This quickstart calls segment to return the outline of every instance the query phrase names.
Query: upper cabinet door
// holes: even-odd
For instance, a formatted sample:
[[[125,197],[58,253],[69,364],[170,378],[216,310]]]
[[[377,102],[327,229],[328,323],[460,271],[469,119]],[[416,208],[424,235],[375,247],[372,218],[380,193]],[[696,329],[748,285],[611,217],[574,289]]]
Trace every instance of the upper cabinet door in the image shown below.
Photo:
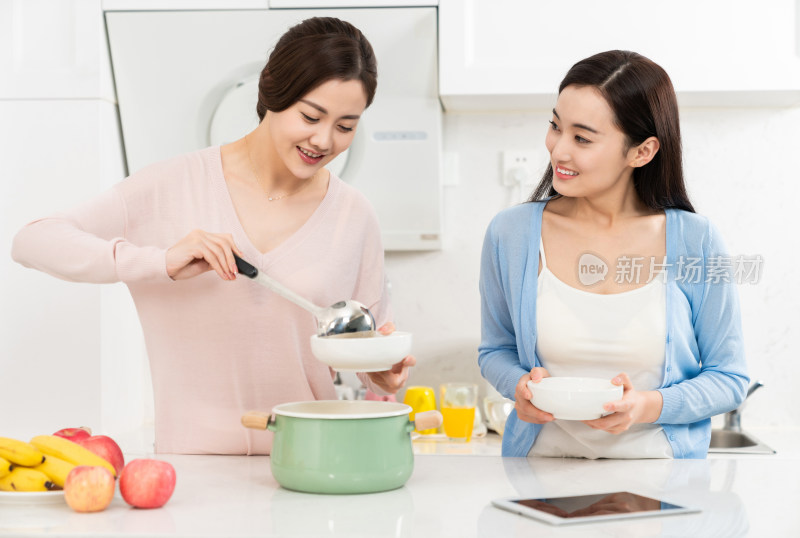
[[[26,0],[0,0],[0,99],[104,99],[113,102],[114,94],[105,38],[100,0],[40,0],[33,2]]]
[[[800,62],[798,58],[798,17],[795,0],[772,0],[766,3],[743,0],[642,1],[638,0],[570,0],[548,1],[508,0],[439,0],[440,83],[441,97],[446,110],[503,110],[550,108],[562,77],[575,62],[603,50],[622,49],[637,51],[658,63],[669,72],[682,106],[789,106],[800,103]]]

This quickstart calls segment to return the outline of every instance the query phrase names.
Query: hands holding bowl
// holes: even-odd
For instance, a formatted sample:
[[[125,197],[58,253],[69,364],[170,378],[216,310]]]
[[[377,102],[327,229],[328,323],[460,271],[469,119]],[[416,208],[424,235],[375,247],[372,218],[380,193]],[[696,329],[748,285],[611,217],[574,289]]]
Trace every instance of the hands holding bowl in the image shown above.
[[[411,355],[406,355],[402,360],[394,364],[389,370],[370,372],[367,374],[373,382],[387,392],[393,394],[399,390],[405,383],[409,374],[409,368],[415,366],[417,360]],[[377,331],[383,335],[390,335],[395,331],[395,327],[393,323],[389,322],[379,328]]]
[[[614,434],[622,433],[636,423],[654,422],[661,413],[662,399],[659,391],[636,391],[628,375],[622,372],[609,381],[596,378],[583,378],[551,377],[545,368],[537,367],[519,379],[515,392],[515,406],[519,420],[539,424],[543,424],[557,419],[580,420],[588,426]]]

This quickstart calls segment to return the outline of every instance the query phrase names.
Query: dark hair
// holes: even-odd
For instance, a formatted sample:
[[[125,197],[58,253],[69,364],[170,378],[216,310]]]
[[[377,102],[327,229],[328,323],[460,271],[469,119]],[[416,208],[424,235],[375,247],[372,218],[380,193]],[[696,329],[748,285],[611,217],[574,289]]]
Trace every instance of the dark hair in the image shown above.
[[[350,23],[332,17],[315,17],[303,21],[289,29],[278,41],[261,73],[258,88],[258,100],[256,111],[261,121],[268,111],[279,112],[287,109],[310,91],[327,81],[333,79],[362,81],[367,99],[367,107],[372,103],[377,85],[377,63],[372,47],[364,35]]]
[[[655,156],[648,164],[634,169],[633,176],[634,187],[641,200],[651,209],[677,208],[695,212],[685,188],[683,173],[681,140],[677,99],[669,76],[660,66],[643,56],[631,51],[612,50],[594,55],[573,65],[559,86],[559,94],[568,86],[595,87],[608,103],[615,116],[614,122],[626,136],[629,148],[639,144],[650,137],[657,137],[660,147]],[[553,169],[551,163],[528,201],[534,201],[558,194],[553,187]]]

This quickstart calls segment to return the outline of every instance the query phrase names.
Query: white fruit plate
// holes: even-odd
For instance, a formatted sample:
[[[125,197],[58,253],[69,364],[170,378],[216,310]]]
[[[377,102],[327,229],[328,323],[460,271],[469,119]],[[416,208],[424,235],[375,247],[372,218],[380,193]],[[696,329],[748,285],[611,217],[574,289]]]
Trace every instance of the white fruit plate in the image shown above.
[[[322,337],[315,335],[311,337],[311,350],[315,357],[322,362],[339,371],[346,371],[369,372],[389,370],[395,364],[411,353],[412,337],[411,333],[395,331],[389,335],[381,335],[377,333],[371,333],[367,336],[352,333],[344,335]]]
[[[64,490],[53,490],[55,491],[33,492],[14,492],[0,491],[0,504],[48,504],[64,502]]]

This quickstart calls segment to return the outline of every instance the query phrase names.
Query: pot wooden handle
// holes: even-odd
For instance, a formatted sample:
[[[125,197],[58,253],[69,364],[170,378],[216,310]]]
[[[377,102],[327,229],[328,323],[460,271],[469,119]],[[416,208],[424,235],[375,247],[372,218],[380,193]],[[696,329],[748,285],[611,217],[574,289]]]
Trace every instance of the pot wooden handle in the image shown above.
[[[416,413],[414,417],[414,421],[415,429],[418,431],[437,428],[443,423],[443,417],[440,411],[436,410],[430,410],[432,411],[427,411]]]
[[[266,430],[271,416],[272,414],[258,411],[247,411],[241,418],[242,425],[248,428],[260,430]]]

